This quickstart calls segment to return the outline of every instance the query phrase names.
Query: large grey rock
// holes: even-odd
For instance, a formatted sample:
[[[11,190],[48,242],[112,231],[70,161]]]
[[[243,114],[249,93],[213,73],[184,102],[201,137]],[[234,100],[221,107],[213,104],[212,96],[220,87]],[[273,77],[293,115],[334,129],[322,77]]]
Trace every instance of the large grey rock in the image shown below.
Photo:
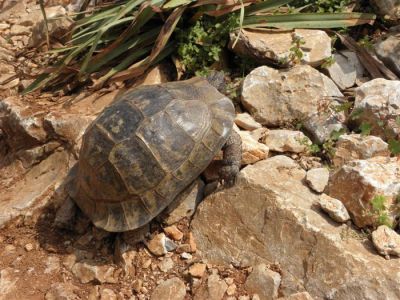
[[[282,280],[280,290],[285,297],[293,293],[306,290],[316,299],[399,299],[398,276],[400,269],[400,262],[395,260],[387,261],[370,251],[371,243],[350,238],[342,241],[342,228],[335,226],[321,213],[314,209],[314,205],[318,200],[318,196],[311,192],[303,183],[305,172],[290,158],[283,156],[276,156],[246,167],[241,171],[238,183],[235,187],[218,192],[206,198],[198,208],[191,225],[201,255],[211,263],[232,263],[244,266],[262,263],[279,263],[282,270]]]
[[[332,80],[315,69],[307,65],[298,65],[291,69],[279,71],[275,69],[264,66],[255,69],[245,78],[242,88],[242,103],[249,113],[254,117],[256,121],[264,125],[272,127],[284,126],[288,124],[303,125],[306,130],[310,132],[312,139],[317,142],[323,142],[330,137],[332,131],[344,128],[344,114],[335,112],[332,107],[339,105],[334,99],[343,96]]]
[[[302,61],[313,66],[319,66],[324,60],[324,59],[331,56],[331,39],[325,32],[320,30],[296,29],[292,32],[266,31],[261,31],[246,29],[240,32],[239,38],[236,43],[235,47],[233,47],[236,40],[236,34],[231,34],[231,38],[229,46],[236,53],[240,55],[254,58],[259,62],[266,63],[271,62],[284,64],[290,61],[291,48],[294,46],[295,40],[299,38],[305,42],[299,47],[303,54]]]
[[[397,119],[400,114],[400,81],[389,80],[378,78],[365,83],[356,89],[354,108],[350,116],[351,121],[355,126],[359,126],[363,123],[370,125],[371,129],[370,134],[378,136],[385,140],[389,138],[400,138],[400,126]]]
[[[371,136],[365,136],[358,134],[348,134],[340,136],[336,144],[334,155],[332,160],[334,165],[337,167],[339,167],[348,162],[352,160],[361,159],[366,159],[377,156],[390,156],[390,152],[388,148],[388,144],[378,137],[370,135]]]
[[[326,70],[330,77],[336,84],[341,90],[351,87],[356,83],[356,79],[363,77],[363,68],[357,56],[354,52],[348,51],[344,51],[333,54],[334,63],[326,68]]]
[[[400,77],[400,29],[396,32],[392,32],[382,36],[377,41],[374,45],[375,51],[377,55],[385,64],[388,67],[395,73]],[[400,0],[399,2],[399,18],[400,16]]]
[[[387,221],[392,222],[396,214],[397,207],[396,202],[396,198],[400,193],[400,162],[397,158],[381,157],[375,157],[367,160],[356,160],[344,165],[334,173],[332,175],[328,187],[328,194],[332,197],[338,199],[343,202],[351,216],[355,224],[360,227],[380,225],[379,217],[384,214],[387,214]],[[381,202],[377,197],[381,197],[384,201],[380,204],[377,202]],[[376,206],[384,206],[377,211]],[[376,202],[375,209],[373,203]]]

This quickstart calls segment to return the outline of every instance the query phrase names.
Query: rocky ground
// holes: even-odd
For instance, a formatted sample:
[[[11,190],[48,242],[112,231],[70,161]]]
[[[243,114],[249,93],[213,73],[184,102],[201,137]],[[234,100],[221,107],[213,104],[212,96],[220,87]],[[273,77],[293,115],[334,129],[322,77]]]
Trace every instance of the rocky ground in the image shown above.
[[[235,130],[241,135],[243,143],[242,169],[236,186],[224,190],[215,182],[218,158],[173,206],[142,230],[113,235],[95,227],[80,213],[67,230],[55,227],[56,211],[66,197],[65,186],[68,172],[78,159],[82,134],[96,115],[127,87],[122,82],[96,91],[88,89],[76,94],[37,93],[26,96],[18,95],[52,58],[44,52],[46,47],[39,7],[34,2],[5,0],[0,4],[0,299],[196,299],[229,300],[262,299],[400,299],[400,238],[398,234],[398,221],[400,197],[400,90],[399,26],[382,31],[370,42],[371,50],[387,67],[380,67],[386,79],[377,77],[353,51],[331,48],[331,37],[319,30],[297,30],[293,32],[262,32],[244,31],[232,51],[267,62],[281,61],[290,55],[293,39],[299,37],[304,40],[302,61],[287,69],[277,69],[265,65],[254,69],[241,81],[236,100],[237,112]],[[55,17],[50,28],[52,40],[62,42],[62,34],[71,22],[62,3],[48,4],[48,17]],[[153,84],[172,80],[167,65],[161,63],[133,84]],[[374,1],[379,13],[389,15],[394,26],[398,22],[400,6],[390,1]],[[321,67],[332,54],[334,63]]]

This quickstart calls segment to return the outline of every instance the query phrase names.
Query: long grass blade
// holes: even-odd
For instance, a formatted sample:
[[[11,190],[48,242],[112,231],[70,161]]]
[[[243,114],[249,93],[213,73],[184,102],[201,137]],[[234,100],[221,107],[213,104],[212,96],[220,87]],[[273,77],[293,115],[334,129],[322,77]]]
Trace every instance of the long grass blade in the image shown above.
[[[255,4],[245,9],[245,14],[248,15],[267,11],[268,10],[276,9],[293,1],[294,0],[266,0]]]

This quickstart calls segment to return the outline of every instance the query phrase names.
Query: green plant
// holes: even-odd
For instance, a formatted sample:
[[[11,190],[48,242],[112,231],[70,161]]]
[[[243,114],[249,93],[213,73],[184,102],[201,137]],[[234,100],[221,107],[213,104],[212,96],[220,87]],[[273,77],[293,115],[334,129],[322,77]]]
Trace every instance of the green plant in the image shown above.
[[[359,127],[360,133],[362,136],[366,136],[370,135],[372,129],[372,125],[366,122],[362,122],[360,126]]]
[[[301,46],[305,44],[305,42],[303,38],[298,36],[294,36],[293,39],[292,46],[291,46],[288,58],[291,63],[296,64],[300,63],[304,55],[302,49],[301,51]]]
[[[400,141],[398,140],[393,139],[389,139],[388,143],[389,147],[389,151],[394,155],[396,155],[400,154]]]
[[[370,37],[366,35],[367,36],[365,36],[360,39],[359,39],[357,43],[361,46],[367,49],[368,50],[373,50],[374,48],[373,42],[371,41],[371,37]]]
[[[323,64],[322,62],[321,68],[328,68],[334,64],[335,62],[335,58],[332,56],[325,58]]]
[[[229,34],[233,29],[238,27],[239,19],[237,15],[233,14],[221,22],[217,22],[212,18],[208,16],[204,16],[195,22],[195,24],[186,29],[177,28],[176,37],[178,46],[177,51],[179,57],[188,75],[203,75],[208,72],[212,64],[220,61],[222,51],[227,45],[229,38]]]
[[[376,214],[377,220],[378,225],[385,225],[392,228],[393,226],[393,222],[389,216],[387,210],[386,204],[387,200],[385,196],[383,195],[375,195],[371,200],[372,209],[374,214]]]

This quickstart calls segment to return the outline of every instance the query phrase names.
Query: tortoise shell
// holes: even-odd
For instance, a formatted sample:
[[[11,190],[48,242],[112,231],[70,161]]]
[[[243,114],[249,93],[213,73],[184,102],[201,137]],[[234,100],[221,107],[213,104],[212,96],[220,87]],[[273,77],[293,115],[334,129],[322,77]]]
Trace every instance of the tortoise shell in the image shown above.
[[[173,201],[177,195],[189,185],[208,165],[225,143],[231,132],[235,114],[233,103],[204,79],[193,78],[189,80],[149,86],[144,86],[128,91],[103,111],[89,127],[84,134],[81,148],[77,174],[71,195],[77,204],[96,226],[112,232],[117,232],[135,229],[149,222]]]

